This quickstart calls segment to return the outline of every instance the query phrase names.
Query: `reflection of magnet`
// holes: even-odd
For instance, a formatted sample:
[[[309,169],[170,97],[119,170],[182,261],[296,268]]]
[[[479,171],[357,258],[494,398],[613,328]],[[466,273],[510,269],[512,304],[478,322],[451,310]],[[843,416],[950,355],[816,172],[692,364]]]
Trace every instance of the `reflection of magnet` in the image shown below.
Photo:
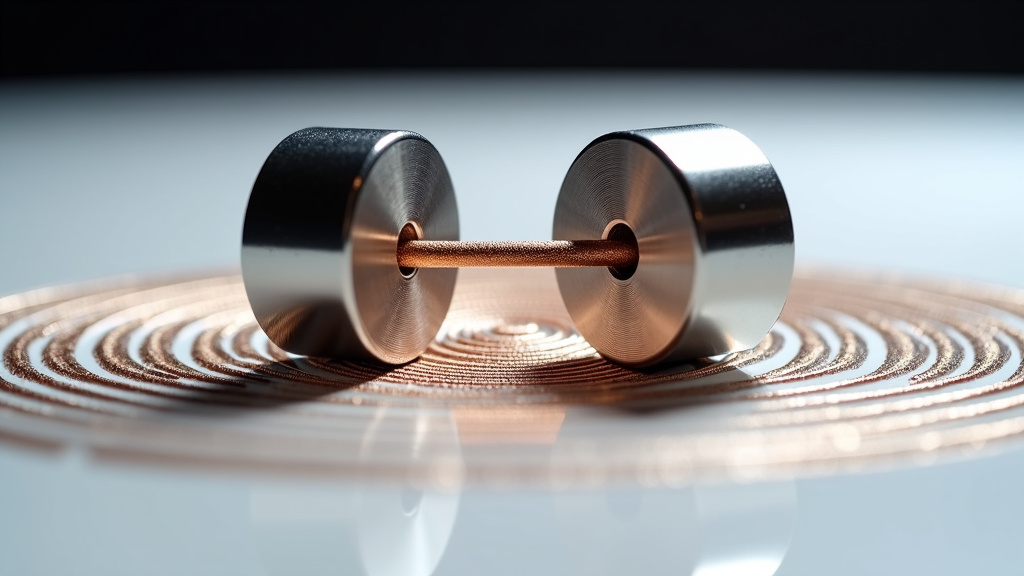
[[[379,463],[382,452],[409,464],[406,482],[402,485],[367,486],[362,491],[357,504],[358,543],[363,566],[368,576],[427,576],[433,573],[447,546],[458,510],[463,470],[458,433],[449,413],[445,411],[416,411],[415,415],[399,413],[389,417],[387,408],[381,408],[367,430],[360,455]]]
[[[551,453],[554,483],[569,489],[555,493],[553,498],[567,554],[576,574],[659,574],[714,576],[729,574],[769,576],[777,570],[789,546],[796,522],[796,494],[791,480],[740,484],[692,484],[692,476],[667,458],[671,453],[651,448],[663,444],[666,450],[672,446],[664,441],[666,421],[657,422],[654,413],[642,418],[568,410]],[[613,443],[617,427],[649,432],[651,440],[635,442],[637,449],[648,449],[633,456],[643,464],[632,478],[616,467],[616,460],[585,434],[595,426],[601,427]]]
[[[457,425],[460,441],[463,446],[484,445],[554,445],[565,414],[563,407],[539,405],[541,406],[509,406],[478,408],[468,406],[464,407],[454,407],[451,412],[453,418]]]
[[[699,564],[693,576],[728,576],[738,574],[746,576],[770,576],[777,571],[789,547],[796,525],[797,499],[795,487],[791,480],[750,484],[697,485],[693,490],[696,507],[700,547]]]
[[[364,435],[360,455],[364,467],[393,464],[403,466],[407,471],[405,483],[337,483],[298,481],[257,485],[251,491],[250,508],[253,531],[268,574],[340,575],[363,574],[370,576],[426,576],[433,573],[444,552],[453,528],[459,504],[462,468],[458,435],[450,415],[444,411],[395,414],[379,407]]]
[[[612,487],[556,493],[555,500],[562,535],[575,572],[580,575],[623,574],[718,576],[741,574],[745,576],[771,576],[778,568],[788,548],[796,522],[796,495],[791,481],[757,484],[702,486],[671,488]]]
[[[608,487],[601,489],[583,489],[555,493],[554,498],[562,536],[574,573],[583,576],[637,574],[653,575],[670,574],[674,576],[689,574],[697,564],[699,551],[697,544],[698,531],[692,489],[645,489],[637,487],[621,488]]]

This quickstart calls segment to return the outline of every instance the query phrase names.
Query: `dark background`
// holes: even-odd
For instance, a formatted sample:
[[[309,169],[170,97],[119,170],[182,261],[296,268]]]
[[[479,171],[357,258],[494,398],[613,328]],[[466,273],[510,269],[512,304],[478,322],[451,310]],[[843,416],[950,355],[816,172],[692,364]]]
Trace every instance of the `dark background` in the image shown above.
[[[3,2],[0,17],[0,76],[7,78],[76,75],[194,72],[440,68],[644,68],[953,72],[1012,74],[1024,72],[1024,14],[1019,2],[895,2],[739,3],[735,2],[663,3],[628,2],[572,4],[496,2],[475,4],[367,2],[357,3]]]

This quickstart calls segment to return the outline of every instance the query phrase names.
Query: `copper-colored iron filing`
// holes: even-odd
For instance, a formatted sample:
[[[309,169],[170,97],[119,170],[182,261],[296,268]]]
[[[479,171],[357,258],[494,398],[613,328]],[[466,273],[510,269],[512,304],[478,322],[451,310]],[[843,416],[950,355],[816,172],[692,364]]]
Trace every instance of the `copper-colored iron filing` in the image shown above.
[[[1024,442],[1024,290],[831,272],[798,273],[781,318],[758,347],[719,358],[639,371],[607,361],[578,333],[560,297],[554,270],[463,270],[444,324],[423,354],[403,366],[290,355],[270,343],[252,315],[240,277],[230,276],[177,281],[54,288],[0,298],[0,443],[45,449],[55,444],[89,451],[90,458],[267,471],[273,474],[334,474],[346,481],[372,479],[451,488],[459,483],[504,486],[535,482],[558,489],[627,483],[643,486],[684,486],[699,480],[792,478],[794,474],[864,470],[870,465],[930,462],[942,452],[958,458]]]
[[[635,267],[639,259],[638,247],[633,243],[613,240],[531,241],[434,241],[412,240],[399,244],[397,252],[398,266],[410,268],[504,267],[602,267],[622,268]]]

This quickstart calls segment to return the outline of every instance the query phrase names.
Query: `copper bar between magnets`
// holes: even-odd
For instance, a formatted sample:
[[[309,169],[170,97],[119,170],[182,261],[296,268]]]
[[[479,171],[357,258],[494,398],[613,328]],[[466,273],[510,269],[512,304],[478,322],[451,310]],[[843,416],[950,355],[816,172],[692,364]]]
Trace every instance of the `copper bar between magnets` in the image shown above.
[[[410,268],[501,267],[585,267],[594,266],[620,268],[637,266],[639,258],[637,246],[633,243],[614,240],[528,241],[434,241],[412,240],[399,244],[397,254],[398,266]]]

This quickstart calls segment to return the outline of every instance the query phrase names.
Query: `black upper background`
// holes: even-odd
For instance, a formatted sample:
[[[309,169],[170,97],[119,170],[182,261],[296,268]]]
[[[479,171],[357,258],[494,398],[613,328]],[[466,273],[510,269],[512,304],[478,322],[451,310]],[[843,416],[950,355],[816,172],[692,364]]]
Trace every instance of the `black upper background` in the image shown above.
[[[1024,71],[1024,2],[892,2],[740,3],[736,2],[660,3],[628,1],[609,3],[595,2],[577,5],[500,2],[461,4],[433,2],[289,3],[155,2],[3,2],[0,17],[0,76],[7,78],[48,76],[260,71],[445,68],[634,68],[897,71],[1019,74]]]

